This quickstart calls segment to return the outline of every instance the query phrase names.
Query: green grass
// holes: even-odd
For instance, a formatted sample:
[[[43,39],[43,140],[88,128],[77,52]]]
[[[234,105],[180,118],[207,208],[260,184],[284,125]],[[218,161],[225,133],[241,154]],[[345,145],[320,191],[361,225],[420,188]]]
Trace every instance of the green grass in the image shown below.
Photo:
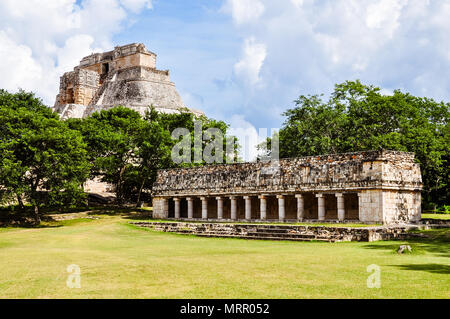
[[[422,218],[441,219],[446,220],[450,220],[450,214],[432,214],[424,213],[426,214],[422,214]]]
[[[84,218],[57,222],[47,222],[40,228],[0,228],[0,298],[450,298],[450,246],[448,230],[430,231],[425,232],[435,237],[431,240],[402,242],[342,243],[249,241],[237,239],[216,239],[157,232],[128,224],[134,220],[127,216],[98,215],[99,219]],[[81,289],[66,288],[67,267],[72,263],[81,267]],[[381,266],[381,289],[367,289],[366,281],[369,274],[365,269],[372,264]],[[398,255],[395,248],[404,243],[410,244],[414,250],[412,254]]]

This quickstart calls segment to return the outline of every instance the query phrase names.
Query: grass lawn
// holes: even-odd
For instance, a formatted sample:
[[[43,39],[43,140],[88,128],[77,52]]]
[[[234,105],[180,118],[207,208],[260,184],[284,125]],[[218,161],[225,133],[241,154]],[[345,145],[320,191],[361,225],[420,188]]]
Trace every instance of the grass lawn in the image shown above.
[[[98,219],[82,218],[45,224],[42,228],[0,228],[0,298],[450,298],[450,235],[448,230],[427,231],[437,239],[409,242],[413,249],[413,254],[397,255],[396,250],[402,242],[346,243],[249,241],[238,239],[199,238],[194,236],[155,232],[151,230],[138,228],[128,223],[134,220],[129,216],[97,215]],[[66,267],[71,264],[79,265],[81,269],[81,289],[66,287],[67,272]],[[366,269],[371,263],[381,267],[381,289],[369,289],[366,284],[369,274]]]
[[[422,214],[422,218],[441,219],[446,220],[450,220],[450,214],[430,214],[424,213],[426,214]]]

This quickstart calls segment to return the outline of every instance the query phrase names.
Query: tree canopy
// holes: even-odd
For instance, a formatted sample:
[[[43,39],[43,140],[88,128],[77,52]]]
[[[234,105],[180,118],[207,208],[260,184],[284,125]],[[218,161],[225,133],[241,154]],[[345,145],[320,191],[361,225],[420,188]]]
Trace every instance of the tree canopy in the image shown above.
[[[174,162],[172,149],[180,140],[171,134],[176,128],[186,129],[189,149],[186,158],[193,158],[194,154],[201,153],[209,147],[207,142],[216,139],[208,129],[215,129],[222,135],[216,140],[225,146],[228,124],[202,116],[198,118],[186,110],[180,113],[166,114],[159,113],[150,107],[144,117],[134,110],[120,106],[98,112],[85,119],[70,119],[63,121],[37,98],[33,94],[22,91],[14,94],[0,89],[0,199],[8,203],[17,202],[22,209],[26,203],[35,207],[35,218],[39,221],[39,207],[44,205],[63,206],[79,205],[85,202],[86,196],[82,185],[90,178],[97,178],[114,186],[118,203],[135,201],[139,203],[144,190],[151,190],[158,169],[171,167],[201,165],[205,164],[204,158],[200,156],[200,161]],[[238,145],[233,146],[233,155],[235,155]],[[226,160],[227,152],[222,156]],[[231,137],[235,143],[237,138]]]
[[[3,196],[7,198],[15,197],[20,206],[23,206],[24,199],[35,207],[35,219],[39,220],[39,206],[44,204],[51,205],[79,205],[85,198],[82,186],[88,176],[90,166],[87,160],[86,146],[79,132],[71,129],[55,114],[31,93],[21,91],[15,94],[0,90],[0,182]],[[41,193],[46,191],[46,197]]]
[[[91,117],[84,119],[67,119],[70,128],[80,131],[84,140],[87,144],[88,158],[92,166],[90,174],[91,178],[98,177],[101,181],[113,184],[116,194],[116,198],[119,203],[135,201],[139,204],[143,190],[151,190],[158,169],[183,166],[204,165],[205,161],[196,162],[192,161],[177,163],[172,160],[172,148],[179,142],[177,138],[173,138],[172,133],[177,128],[184,128],[188,134],[189,154],[183,154],[192,159],[195,152],[201,152],[206,148],[208,143],[203,138],[209,128],[216,128],[225,138],[228,127],[226,123],[204,117],[196,117],[190,112],[167,114],[156,112],[153,108],[149,108],[145,116],[141,117],[139,113],[128,108],[119,106],[95,113]],[[201,128],[200,135],[201,144],[196,144],[195,131],[195,126],[200,124]],[[234,149],[238,148],[236,143]]]
[[[424,187],[424,201],[427,206],[448,204],[449,188],[449,147],[450,143],[449,114],[449,103],[437,102],[432,99],[419,97],[397,90],[391,95],[384,95],[378,87],[362,84],[359,80],[346,82],[337,85],[328,100],[324,100],[322,95],[301,95],[295,102],[295,106],[284,113],[286,119],[279,132],[280,158],[290,157],[382,149],[414,152],[422,171]]]
[[[44,204],[57,205],[79,205],[85,198],[82,185],[87,179],[96,177],[115,186],[118,203],[134,201],[140,202],[143,191],[151,191],[158,169],[209,164],[213,160],[217,162],[226,162],[236,157],[239,146],[235,137],[227,135],[228,124],[204,116],[198,117],[187,111],[173,114],[158,113],[151,106],[144,117],[131,109],[120,106],[99,112],[86,119],[71,119],[63,121],[31,93],[21,91],[15,94],[0,89],[0,195],[2,200],[15,200],[22,207],[25,201],[34,205],[38,220],[38,207]],[[359,81],[348,81],[335,86],[335,90],[327,100],[318,95],[300,96],[295,102],[295,106],[284,113],[286,120],[278,133],[280,157],[290,157],[382,149],[414,152],[422,170],[424,186],[424,201],[427,207],[447,204],[449,193],[449,157],[450,131],[448,121],[450,104],[416,96],[396,90],[392,95],[382,95],[380,88],[363,84]],[[174,161],[174,157],[181,150],[183,154],[180,161]],[[271,146],[269,138],[265,151]],[[181,134],[174,134],[181,127]]]

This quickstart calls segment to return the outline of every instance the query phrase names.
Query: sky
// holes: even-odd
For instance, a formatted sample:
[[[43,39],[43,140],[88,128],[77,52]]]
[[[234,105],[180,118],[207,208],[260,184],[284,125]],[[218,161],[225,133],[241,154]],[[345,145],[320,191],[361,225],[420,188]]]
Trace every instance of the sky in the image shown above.
[[[43,0],[0,0],[0,88],[15,91],[19,88],[35,92],[47,105],[53,106],[58,89],[60,76],[78,64],[81,58],[92,53],[110,50],[115,46],[135,42],[144,43],[149,50],[157,54],[157,68],[170,70],[171,77],[186,105],[204,111],[207,116],[227,122],[234,129],[234,133],[245,143],[243,158],[252,160],[257,152],[251,147],[263,137],[259,132],[281,127],[284,120],[282,113],[295,105],[293,101],[300,95],[315,94],[329,94],[337,83],[358,79],[364,83],[379,86],[384,94],[390,94],[396,89],[437,100],[450,101],[450,0]]]

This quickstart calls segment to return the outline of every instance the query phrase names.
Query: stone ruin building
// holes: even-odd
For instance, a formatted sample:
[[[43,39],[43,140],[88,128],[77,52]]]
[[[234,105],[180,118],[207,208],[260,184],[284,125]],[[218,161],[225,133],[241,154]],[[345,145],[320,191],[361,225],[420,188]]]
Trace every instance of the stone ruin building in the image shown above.
[[[170,81],[169,70],[156,70],[156,54],[147,50],[144,44],[132,44],[115,47],[112,51],[92,54],[83,58],[80,63],[73,71],[65,73],[60,79],[60,87],[53,110],[58,113],[62,119],[73,118],[85,118],[100,110],[106,110],[115,106],[120,105],[130,108],[144,115],[149,106],[153,106],[158,112],[169,113],[178,112],[183,109],[191,112],[198,116],[205,114],[200,111],[187,108],[179,95],[173,82]],[[113,186],[95,179],[87,181],[84,187],[85,191],[110,197],[115,195]]]
[[[87,117],[99,110],[106,109],[120,105],[133,109],[144,115],[147,108],[152,105],[158,112],[171,113],[186,108],[174,85],[170,80],[169,71],[156,69],[156,54],[147,50],[143,44],[132,44],[116,47],[112,51],[92,54],[82,59],[79,65],[75,67],[73,71],[65,73],[60,79],[60,86],[54,107],[55,111],[59,113],[62,119]],[[190,111],[197,115],[203,115],[201,111],[191,109]]]
[[[419,166],[414,161],[414,154],[382,150],[376,151],[286,159],[275,162],[242,163],[191,168],[160,170],[153,188],[153,217],[158,218],[168,218],[192,220],[315,221],[352,221],[389,224],[415,222],[421,219],[421,175]],[[160,112],[171,113],[186,109],[197,115],[204,115],[201,111],[186,108],[169,76],[169,71],[156,70],[156,54],[147,50],[144,44],[132,44],[115,47],[112,51],[92,54],[83,58],[73,71],[65,73],[60,80],[60,89],[53,109],[63,118],[85,118],[98,111],[120,105],[136,110],[142,115],[150,105]],[[104,193],[112,192],[111,185],[93,180],[84,185],[87,192]]]
[[[286,159],[282,159],[275,163],[267,162],[228,164],[188,168],[159,170],[153,189],[153,217],[193,220],[302,221],[350,221],[389,224],[417,222],[421,219],[421,194],[422,184],[420,168],[414,161],[414,154],[402,152],[381,150],[375,151]]]

